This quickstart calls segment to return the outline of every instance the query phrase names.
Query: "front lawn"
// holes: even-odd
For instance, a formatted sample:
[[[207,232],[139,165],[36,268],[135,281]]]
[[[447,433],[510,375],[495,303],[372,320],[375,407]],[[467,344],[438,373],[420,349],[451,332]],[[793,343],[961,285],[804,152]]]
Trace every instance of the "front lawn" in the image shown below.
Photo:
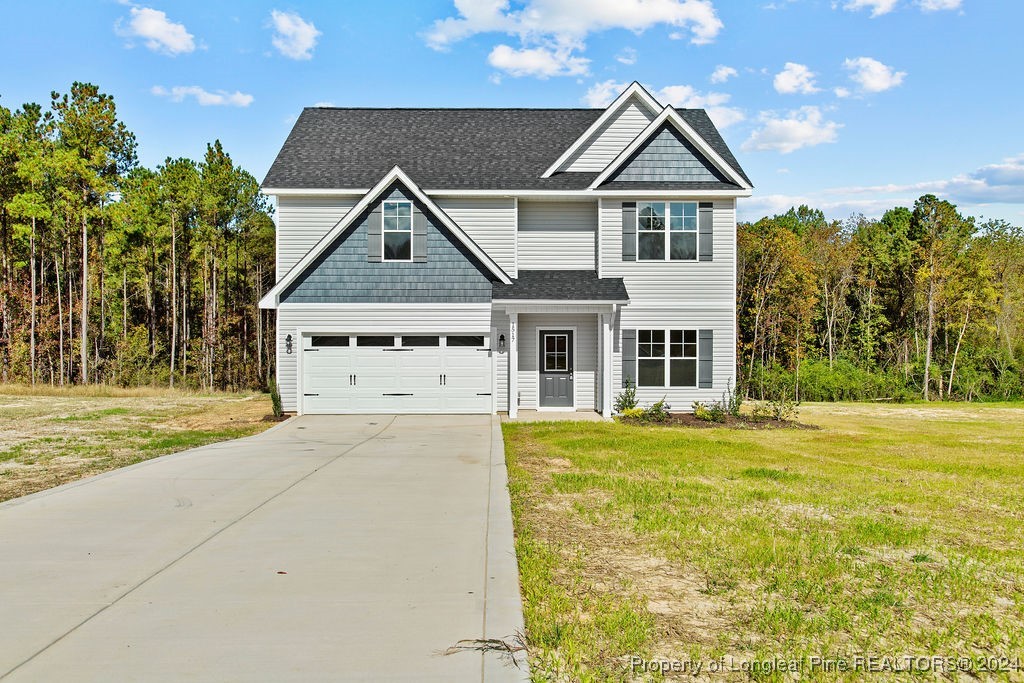
[[[978,672],[983,657],[1024,658],[1024,406],[820,404],[802,407],[800,419],[822,429],[762,431],[565,422],[504,425],[531,665],[536,680],[659,680],[662,674],[643,670],[632,657],[679,662],[693,672],[693,665],[723,662],[729,678],[792,680],[775,662],[797,662],[803,678],[861,678],[864,671],[838,672],[810,668],[814,657],[857,665],[857,656],[878,657],[875,667],[910,656],[970,657],[977,676],[1024,680],[1021,672]]]
[[[262,420],[271,410],[269,397],[258,394],[200,394],[158,389],[119,389],[108,387],[76,387],[65,389],[33,388],[0,385],[0,501],[24,495],[168,453],[257,433],[273,424]]]

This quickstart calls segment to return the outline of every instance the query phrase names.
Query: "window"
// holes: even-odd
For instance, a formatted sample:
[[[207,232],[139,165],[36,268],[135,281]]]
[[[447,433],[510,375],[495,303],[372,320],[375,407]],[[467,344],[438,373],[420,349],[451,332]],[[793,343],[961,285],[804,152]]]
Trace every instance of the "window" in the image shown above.
[[[697,260],[697,202],[637,202],[637,256],[638,260]]]
[[[645,386],[660,387],[665,386],[665,330],[639,330],[637,334],[638,356],[638,386]]]
[[[394,346],[395,340],[394,336],[364,336],[362,335],[357,337],[357,346],[364,347],[390,347]]]
[[[383,261],[412,261],[412,203],[408,201],[384,201],[382,205],[382,221]]]
[[[437,336],[402,336],[402,347],[438,347],[440,344],[440,338]]]
[[[451,335],[446,338],[446,345],[449,347],[482,347],[484,343],[484,336],[470,335],[455,336]]]
[[[697,376],[697,330],[637,330],[637,385],[641,387],[698,387]],[[666,335],[669,341],[666,346]]]
[[[311,348],[326,347],[345,347],[349,346],[349,337],[341,335],[313,335],[311,338]]]
[[[669,364],[670,386],[677,387],[697,387],[697,330],[670,330],[670,357]]]
[[[568,371],[568,334],[544,334],[544,372],[564,372]]]

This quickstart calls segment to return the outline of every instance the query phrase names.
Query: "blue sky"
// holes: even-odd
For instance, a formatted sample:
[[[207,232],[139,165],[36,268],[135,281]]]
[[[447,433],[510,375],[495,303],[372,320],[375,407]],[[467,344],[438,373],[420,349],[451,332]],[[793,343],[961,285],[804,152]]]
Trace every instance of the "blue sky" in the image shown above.
[[[1017,34],[1024,21],[1024,3],[981,0],[423,0],[295,2],[225,0],[220,2],[53,2],[10,3],[6,10],[8,66],[0,76],[0,102],[11,109],[28,100],[47,104],[50,90],[66,91],[74,80],[93,82],[115,97],[121,116],[138,137],[141,162],[153,166],[169,155],[201,158],[206,142],[219,138],[236,161],[262,179],[301,108],[323,103],[339,106],[564,107],[602,105],[633,79],[645,84],[663,103],[707,108],[756,185],[754,198],[740,203],[742,218],[756,218],[804,201],[839,219],[859,211],[871,216],[930,192],[946,197],[970,214],[1024,223],[1024,143],[1019,65],[1024,64],[1024,43]]]

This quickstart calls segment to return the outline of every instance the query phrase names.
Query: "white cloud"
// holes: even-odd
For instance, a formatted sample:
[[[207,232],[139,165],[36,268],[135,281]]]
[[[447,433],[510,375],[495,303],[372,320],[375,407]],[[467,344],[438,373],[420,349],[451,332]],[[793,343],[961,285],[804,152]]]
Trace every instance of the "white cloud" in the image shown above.
[[[635,49],[630,47],[626,47],[616,56],[616,60],[621,63],[627,65],[634,65],[637,60],[637,53]]]
[[[336,106],[333,102],[329,101],[321,101],[316,103],[312,106],[316,108],[332,108]]]
[[[275,9],[271,11],[271,20],[274,30],[272,38],[272,44],[283,56],[297,60],[307,60],[312,58],[312,53],[322,33],[315,26],[312,22],[306,21],[295,12],[282,12]]]
[[[762,112],[760,119],[762,127],[752,133],[750,137],[742,146],[743,151],[777,151],[783,154],[788,154],[802,148],[836,141],[842,124],[826,120],[820,109],[815,106],[804,106],[781,117],[769,112]]]
[[[896,7],[898,0],[850,0],[844,5],[844,9],[851,11],[855,11],[863,9],[871,9],[871,17],[876,17],[881,16],[890,12]]]
[[[923,194],[935,194],[958,205],[981,208],[993,204],[1024,205],[1024,154],[1005,159],[999,163],[987,165],[970,172],[945,179],[902,184],[838,187],[800,195],[775,194],[771,195],[756,194],[738,205],[740,220],[756,220],[763,216],[784,212],[791,207],[805,204],[823,210],[829,217],[844,217],[856,212],[875,217],[896,205],[910,206]]]
[[[723,83],[730,79],[729,78],[737,76],[738,72],[735,68],[723,65],[718,65],[710,76],[710,81],[713,83]]]
[[[842,87],[835,87],[833,93],[839,98],[846,98],[850,97],[852,93],[848,88]]]
[[[738,108],[727,106],[731,98],[730,94],[715,92],[702,93],[687,85],[671,85],[654,92],[655,97],[663,103],[682,108],[701,108],[706,110],[708,115],[720,130],[745,120],[745,114]]]
[[[670,85],[659,89],[649,88],[655,98],[664,104],[670,104],[679,108],[704,108],[718,128],[726,128],[746,119],[742,109],[728,106],[731,96],[725,93],[712,92],[702,93],[688,85]],[[598,108],[606,107],[630,84],[613,80],[607,80],[592,85],[582,99],[588,106]]]
[[[488,64],[515,77],[532,76],[543,79],[558,76],[587,75],[590,59],[572,55],[572,49],[562,48],[551,49],[543,47],[516,49],[501,43],[493,49],[488,57]]]
[[[200,106],[224,106],[247,107],[253,102],[254,98],[251,94],[246,94],[239,91],[231,92],[220,90],[213,92],[208,91],[199,86],[174,86],[169,89],[159,85],[151,87],[151,93],[157,96],[166,97],[175,102],[181,102],[188,97],[193,97]]]
[[[928,12],[960,9],[962,4],[962,0],[918,0],[918,4],[922,10]]]
[[[657,25],[665,25],[679,29],[669,34],[672,39],[689,38],[693,44],[711,43],[723,27],[710,0],[524,0],[513,7],[510,0],[454,0],[457,15],[435,21],[423,37],[431,48],[443,51],[460,41],[477,34],[498,33],[518,38],[520,46],[497,45],[489,56],[489,62],[508,63],[520,75],[534,75],[545,79],[553,75],[572,76],[586,73],[589,61],[578,54],[585,49],[585,40],[589,34],[614,29],[625,29],[638,34]],[[618,60],[627,65],[636,57],[625,50]]]
[[[815,74],[805,65],[791,62],[787,62],[782,71],[775,75],[773,83],[775,90],[781,94],[811,94],[819,91],[815,84]]]
[[[196,46],[193,35],[188,32],[184,24],[171,21],[163,11],[142,7],[130,7],[130,19],[126,23],[120,18],[115,24],[115,32],[124,37],[142,39],[147,48],[155,52],[159,52],[172,56],[194,52]]]
[[[899,85],[903,82],[906,72],[899,72],[877,60],[866,57],[845,60],[844,68],[851,72],[850,77],[860,88],[863,92],[874,93],[886,91]]]

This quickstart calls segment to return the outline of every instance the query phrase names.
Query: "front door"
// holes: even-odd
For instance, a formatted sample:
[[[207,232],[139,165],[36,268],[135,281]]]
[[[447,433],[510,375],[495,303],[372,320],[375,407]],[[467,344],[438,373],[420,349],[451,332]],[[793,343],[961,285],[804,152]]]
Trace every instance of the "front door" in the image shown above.
[[[540,407],[574,407],[574,381],[573,332],[569,330],[545,330],[540,332],[540,356],[539,361],[540,375]]]

